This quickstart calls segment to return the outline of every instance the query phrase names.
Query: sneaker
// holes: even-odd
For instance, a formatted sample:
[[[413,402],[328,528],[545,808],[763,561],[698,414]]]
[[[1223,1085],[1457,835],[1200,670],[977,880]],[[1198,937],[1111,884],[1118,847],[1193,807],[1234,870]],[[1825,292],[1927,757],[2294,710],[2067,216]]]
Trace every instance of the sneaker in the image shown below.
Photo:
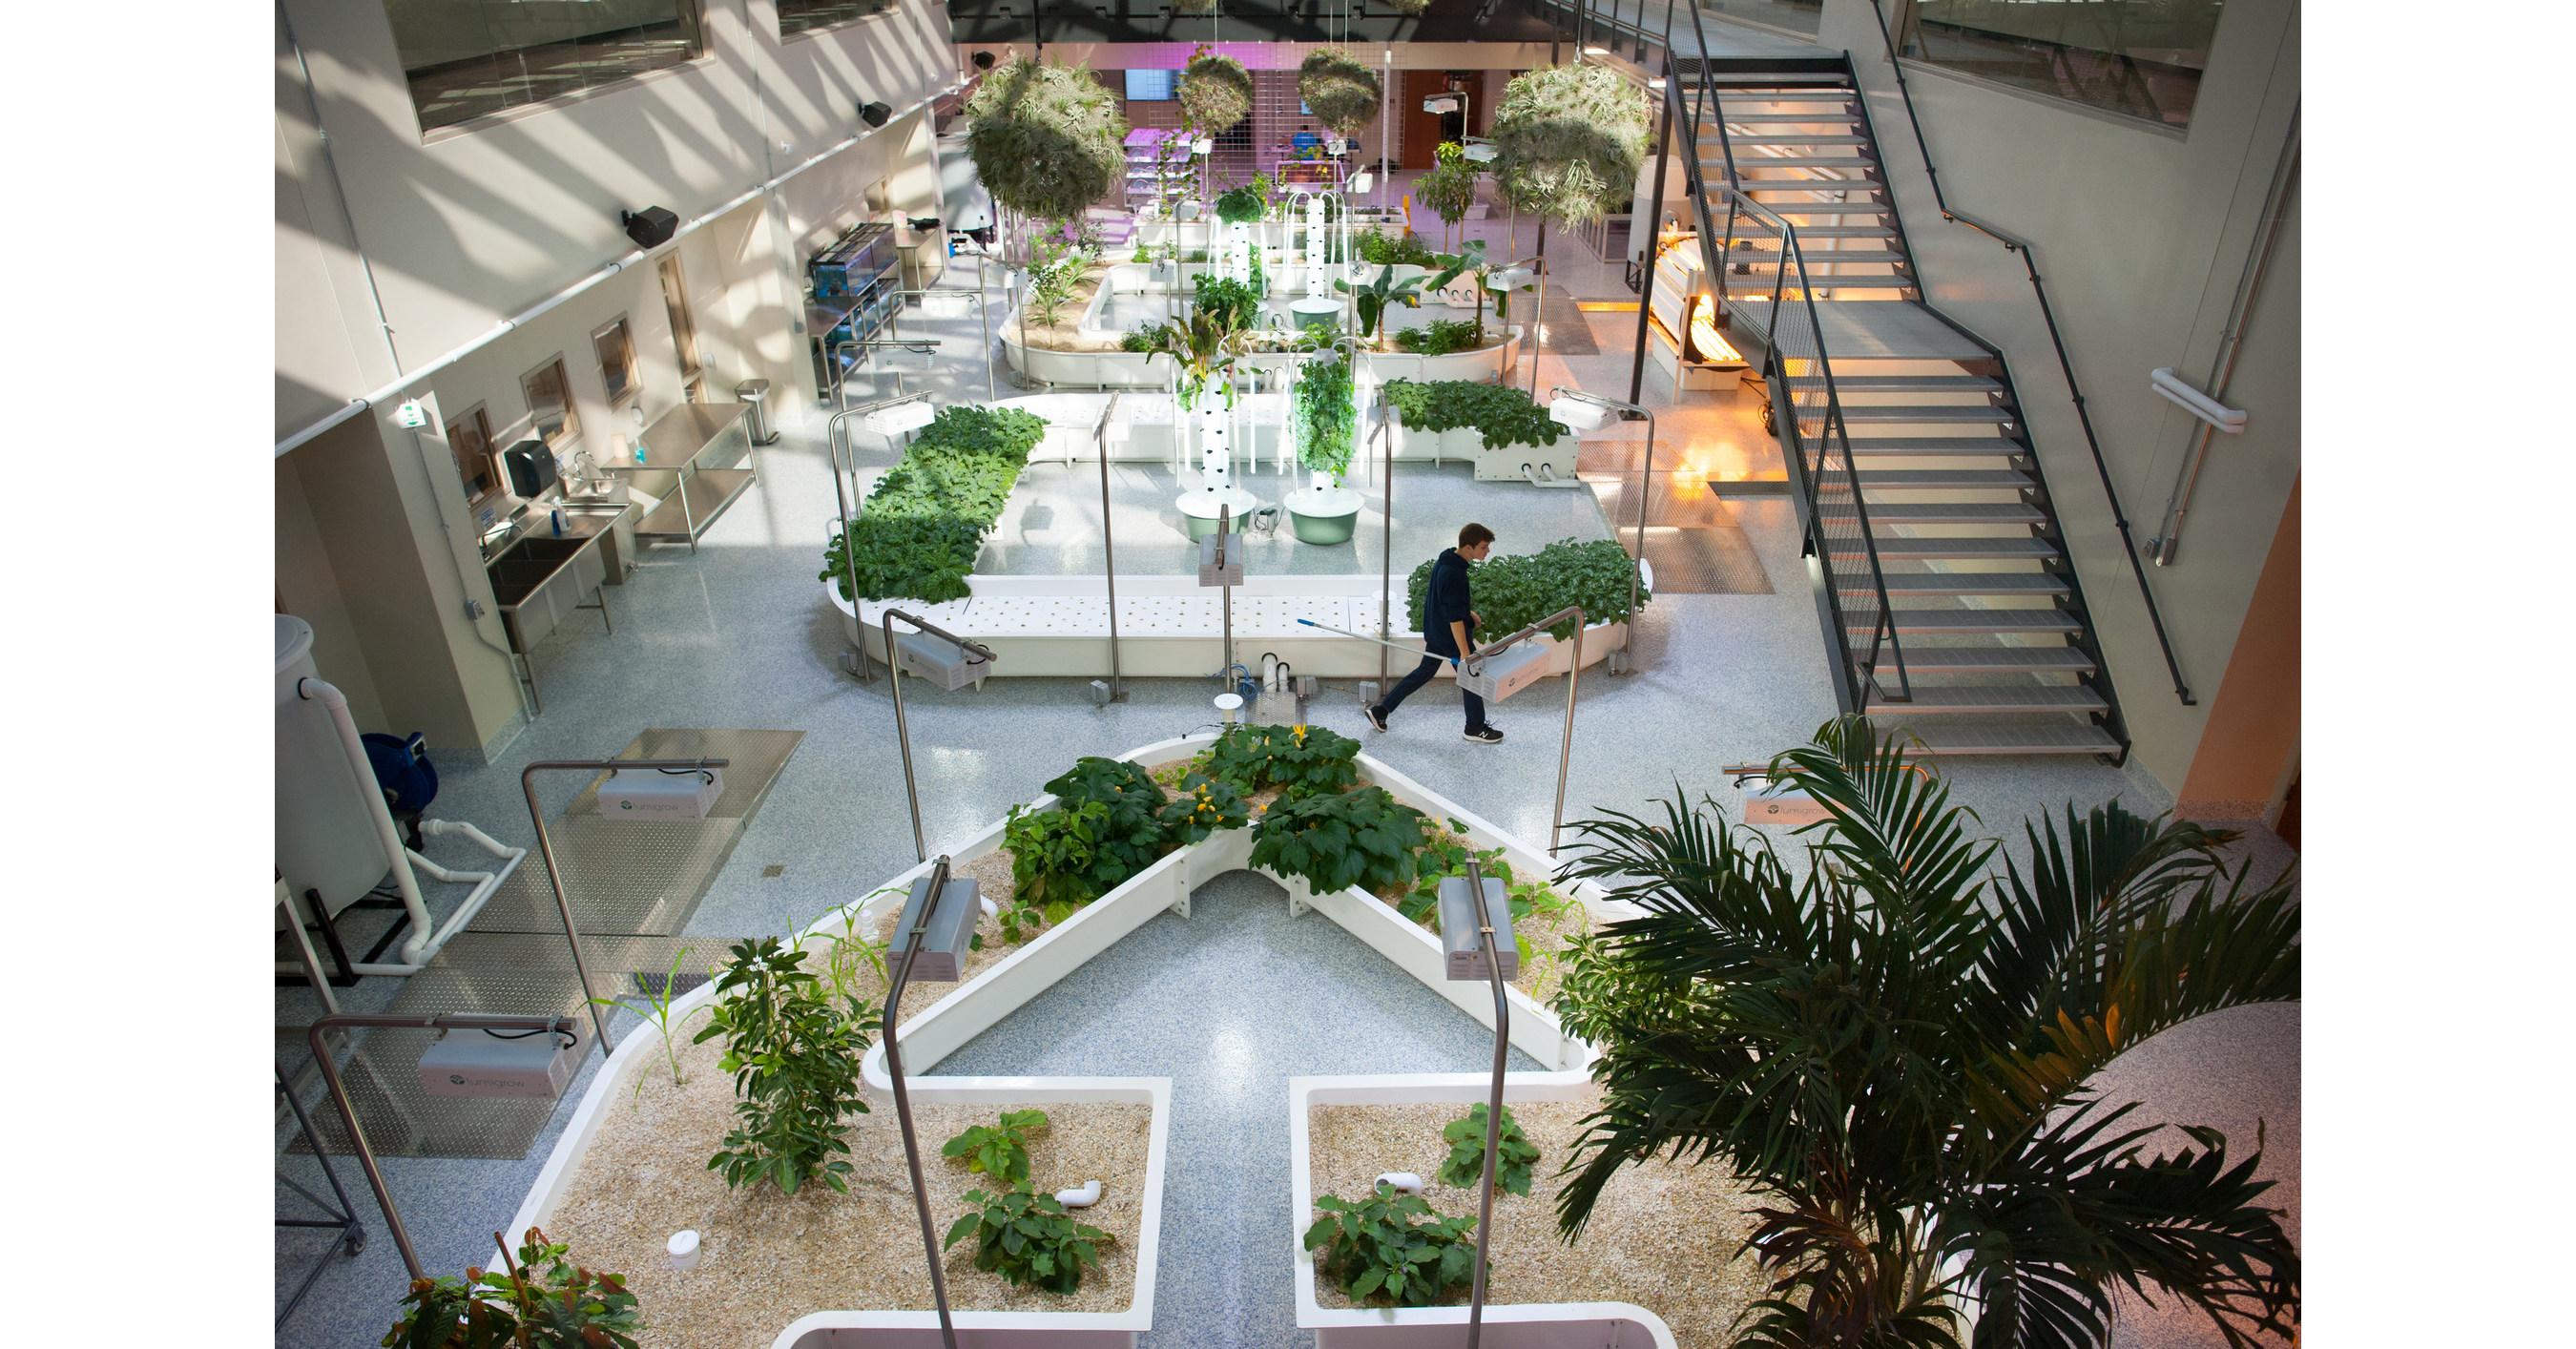
[[[1385,715],[1377,705],[1364,705],[1362,709],[1364,716],[1376,731],[1385,732],[1388,728]]]
[[[1484,727],[1470,729],[1464,732],[1464,739],[1470,742],[1485,744],[1500,744],[1504,739],[1504,733],[1489,725]]]

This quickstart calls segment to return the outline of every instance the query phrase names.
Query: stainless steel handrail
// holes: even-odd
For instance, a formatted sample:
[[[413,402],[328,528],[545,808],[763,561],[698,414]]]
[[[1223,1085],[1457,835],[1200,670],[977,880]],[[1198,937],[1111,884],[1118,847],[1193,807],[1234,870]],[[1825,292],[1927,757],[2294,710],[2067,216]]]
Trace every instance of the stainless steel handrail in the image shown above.
[[[1637,646],[1639,603],[1643,566],[1644,536],[1648,511],[1656,421],[1651,409],[1637,402],[1612,399],[1559,385],[1552,388],[1551,397],[1571,397],[1603,406],[1639,414],[1648,424],[1645,453],[1641,467],[1637,522],[1635,528],[1635,554],[1632,560],[1631,594],[1628,609],[1629,637],[1628,649],[1633,659]]]
[[[881,1026],[892,1097],[896,1106],[944,1349],[956,1349],[955,1333],[944,1284],[942,1260],[929,1207],[916,1133],[900,1058],[897,1028],[900,1004],[916,956],[926,938],[930,922],[944,897],[950,874],[950,858],[943,853],[931,873],[928,896],[914,927],[907,935],[903,952],[892,973]],[[889,646],[890,665],[894,654]]]
[[[881,616],[888,662],[890,684],[918,861],[929,861],[919,807],[917,785],[900,689],[900,663],[893,630],[893,620],[900,618],[917,630],[947,641],[987,662],[995,660],[995,654],[986,646],[950,633],[913,615],[889,606]]]
[[[1569,618],[1574,622],[1571,646],[1572,661],[1568,673],[1566,712],[1549,846],[1551,858],[1557,853],[1561,834],[1573,732],[1575,703],[1582,661],[1582,640],[1585,623],[1584,612],[1580,606],[1569,606],[1461,659],[1461,673],[1480,673],[1483,660]]]
[[[1117,621],[1114,551],[1110,486],[1108,432],[1120,395],[1118,391],[1112,391],[1094,432],[1100,467],[1104,553],[1104,577],[1107,591],[1110,655],[1112,667],[1111,684],[1111,702],[1124,697]]]

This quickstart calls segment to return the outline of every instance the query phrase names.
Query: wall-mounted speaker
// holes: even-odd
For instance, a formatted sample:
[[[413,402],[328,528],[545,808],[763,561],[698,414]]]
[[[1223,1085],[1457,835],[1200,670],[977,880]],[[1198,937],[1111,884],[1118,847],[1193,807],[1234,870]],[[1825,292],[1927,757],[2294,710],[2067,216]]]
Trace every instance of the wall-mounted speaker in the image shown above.
[[[620,211],[620,221],[626,232],[639,248],[650,249],[667,242],[674,236],[679,222],[677,216],[670,210],[658,207],[647,207],[640,211]]]
[[[883,127],[889,119],[893,109],[887,104],[876,100],[859,104],[858,113],[862,120],[870,127]]]
[[[994,54],[988,51],[980,51],[973,53],[972,59],[973,68],[980,72],[992,69],[996,62]]]

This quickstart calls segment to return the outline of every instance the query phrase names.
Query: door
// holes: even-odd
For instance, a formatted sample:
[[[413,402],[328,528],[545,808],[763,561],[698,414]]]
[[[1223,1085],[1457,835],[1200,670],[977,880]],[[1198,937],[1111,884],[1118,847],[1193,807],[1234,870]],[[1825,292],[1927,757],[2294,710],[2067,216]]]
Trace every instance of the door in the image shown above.
[[[706,401],[697,335],[686,292],[684,275],[679,256],[673,252],[659,263],[658,274],[667,309],[686,401],[694,403]]]
[[[1447,72],[1410,70],[1403,72],[1398,107],[1402,135],[1398,162],[1401,169],[1427,171],[1436,166],[1436,147],[1440,143],[1444,120],[1443,115],[1422,111],[1423,100],[1445,92],[1448,80]]]

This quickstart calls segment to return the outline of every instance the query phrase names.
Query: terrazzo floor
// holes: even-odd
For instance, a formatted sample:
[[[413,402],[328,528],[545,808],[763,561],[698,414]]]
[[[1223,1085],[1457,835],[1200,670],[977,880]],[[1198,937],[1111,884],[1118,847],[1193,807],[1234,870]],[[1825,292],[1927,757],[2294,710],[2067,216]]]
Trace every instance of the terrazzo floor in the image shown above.
[[[547,710],[486,764],[473,751],[435,751],[444,784],[433,814],[476,823],[506,843],[534,843],[516,774],[533,759],[607,757],[649,726],[799,729],[807,735],[687,929],[690,936],[786,934],[915,861],[886,683],[860,684],[837,667],[844,640],[816,580],[833,495],[814,409],[781,409],[782,443],[761,451],[761,481],[707,534],[699,549],[650,547],[640,570],[608,593],[616,634],[580,614],[537,652]],[[1835,711],[1788,500],[1754,495],[1727,502],[1778,593],[1664,596],[1637,623],[1638,674],[1581,680],[1566,796],[1569,817],[1609,808],[1638,812],[1676,788],[1740,814],[1740,796],[1719,770],[1800,743]],[[1113,754],[1211,724],[1211,682],[1132,679],[1126,702],[1094,707],[1083,679],[994,679],[981,691],[947,693],[910,680],[905,691],[924,827],[934,848],[972,835],[1081,754]],[[1565,701],[1551,681],[1492,710],[1506,742],[1489,748],[1460,741],[1454,689],[1436,684],[1408,702],[1386,735],[1367,731],[1348,686],[1329,686],[1312,713],[1418,780],[1540,847],[1549,839]],[[451,1275],[484,1256],[533,1181],[598,1060],[593,1058],[523,1162],[388,1158],[383,1167],[426,1264]],[[2142,812],[2168,809],[2172,800],[2141,768],[2005,757],[1944,765],[1955,795],[2018,853],[2024,815],[2120,798]],[[2196,1051],[2159,1061],[2139,1090],[2196,1110],[2216,1082],[2266,1084],[2274,1166],[2296,1177],[2297,1009],[2277,1009],[2259,1033],[2195,1039]],[[354,1163],[341,1166],[371,1235],[365,1254],[333,1264],[277,1338],[280,1347],[358,1349],[381,1338],[406,1276]],[[993,544],[1025,570],[1056,548],[1060,570],[1078,570],[1079,522],[1098,518],[1097,475],[1037,466]],[[1450,469],[1398,471],[1398,568],[1407,571],[1455,530],[1455,515],[1410,517],[1407,500],[1441,501],[1433,486]],[[1241,1315],[1158,1332],[1158,1343],[1267,1343],[1219,1338],[1238,1324],[1274,1322],[1257,1279],[1286,1279],[1286,1261],[1237,1270]],[[1584,496],[1505,486],[1465,500],[1477,511],[1559,512]],[[961,356],[955,345],[926,382],[963,401],[983,402],[984,370]],[[281,1232],[276,1243],[279,1305],[324,1241],[311,1233]],[[1421,992],[1390,967],[1330,970],[1371,999]],[[1627,381],[1621,354],[1547,359],[1586,379]],[[372,978],[339,995],[344,1010],[378,1010],[397,992],[397,980]],[[1126,957],[1116,954],[1049,993],[1078,1003]],[[2188,1325],[2153,1339],[2145,1318],[2123,1326],[2121,1345],[2197,1345]],[[278,1024],[303,1025],[316,1013],[311,992],[279,990]],[[449,865],[473,865],[480,851],[449,837],[430,840],[429,856]],[[564,809],[583,783],[565,774],[538,790],[549,816]],[[1721,434],[1752,416],[1750,401],[1706,403]],[[1150,526],[1139,522],[1135,555],[1121,515],[1120,572],[1143,565]],[[284,1158],[280,1167],[322,1191],[311,1158]],[[1169,478],[1132,485],[1134,510],[1144,511]],[[1173,1135],[1224,1130],[1180,1111]],[[1528,515],[1513,526],[1537,538],[1556,517]],[[432,911],[449,912],[458,892],[433,886]],[[305,1211],[281,1185],[280,1213]],[[863,469],[893,462],[881,444]],[[1283,1088],[1273,1132],[1285,1139]]]

